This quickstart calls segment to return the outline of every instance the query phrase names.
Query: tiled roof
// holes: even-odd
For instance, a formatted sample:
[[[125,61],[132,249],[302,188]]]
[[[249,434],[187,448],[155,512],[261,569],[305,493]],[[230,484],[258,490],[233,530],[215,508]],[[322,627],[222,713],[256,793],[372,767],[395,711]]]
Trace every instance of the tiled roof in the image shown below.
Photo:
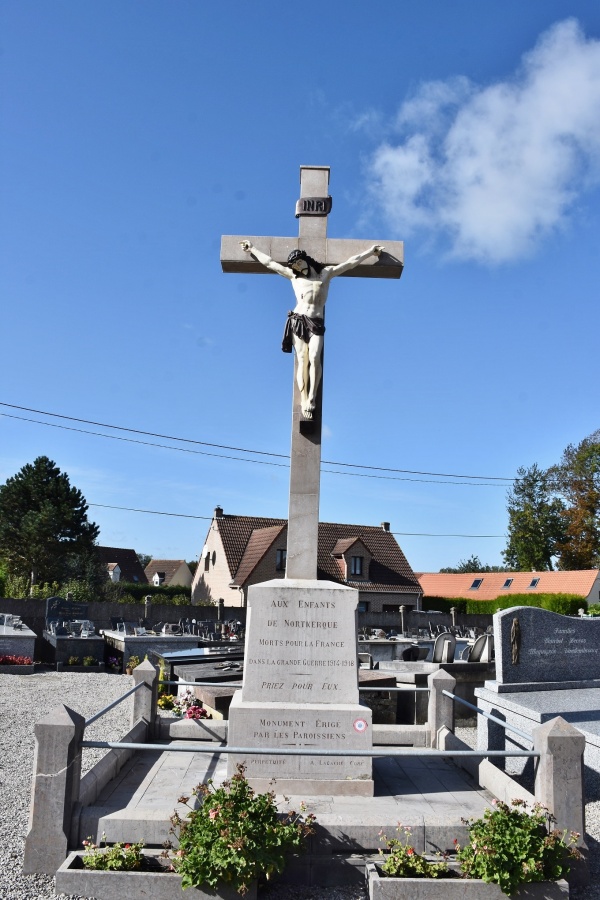
[[[332,523],[319,523],[318,554],[318,578],[330,580],[339,583],[349,583],[363,591],[405,593],[420,593],[420,586],[393,534],[378,526],[351,525]],[[258,562],[256,557],[262,547],[262,556],[267,551],[266,542],[271,546],[277,534],[270,531],[275,525],[280,529],[287,524],[287,520],[224,514],[213,519],[219,530],[232,579],[236,585],[242,586]],[[359,538],[372,555],[368,581],[344,582],[337,560],[331,554],[340,540],[349,546]],[[246,557],[245,553],[254,530],[265,530],[264,534],[255,537]]]
[[[164,574],[164,582],[167,586],[173,576],[182,564],[186,564],[186,560],[156,560],[152,559],[144,569],[148,582],[151,582],[154,574],[158,572]]]
[[[263,528],[256,529],[252,532],[241,561],[233,580],[236,586],[243,586],[258,564],[280,536],[286,529],[286,524],[281,524]]]
[[[422,573],[417,576],[425,596],[452,598],[462,598],[488,600],[520,593],[557,593],[580,594],[583,598],[589,594],[599,574],[599,570],[578,570],[580,571],[536,572],[470,573],[453,574],[445,573]],[[476,589],[470,589],[476,579],[482,579],[480,586]],[[533,579],[540,579],[535,587],[530,587]],[[509,579],[513,579],[508,588],[502,587]]]
[[[338,539],[336,543],[331,552],[333,556],[340,556],[347,552],[358,539],[356,536],[350,538]]]
[[[217,522],[231,578],[236,574],[251,535],[254,529],[266,528],[277,525],[282,526],[287,524],[286,519],[279,519],[258,517],[227,515],[223,514],[213,520],[213,525]]]
[[[96,551],[100,562],[106,566],[110,563],[119,563],[121,581],[125,582],[146,584],[148,581],[134,549],[104,547],[96,546]]]

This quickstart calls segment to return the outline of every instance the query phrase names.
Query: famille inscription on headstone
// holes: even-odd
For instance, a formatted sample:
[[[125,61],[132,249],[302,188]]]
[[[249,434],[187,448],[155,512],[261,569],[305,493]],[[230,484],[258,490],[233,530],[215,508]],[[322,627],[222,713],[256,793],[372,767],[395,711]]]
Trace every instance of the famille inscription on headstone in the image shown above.
[[[566,616],[535,607],[516,607],[497,613],[494,617],[494,628],[496,655],[496,682],[487,682],[485,687],[492,688],[496,685],[498,690],[523,689],[523,685],[537,685],[535,689],[544,684],[557,688],[578,683],[600,681],[600,618],[578,618]]]
[[[300,229],[297,238],[223,236],[220,261],[224,272],[276,273],[290,280],[297,305],[288,315],[283,348],[295,350],[286,578],[249,587],[243,688],[234,695],[229,712],[228,744],[245,752],[227,757],[230,776],[239,762],[245,762],[247,775],[258,790],[266,788],[275,776],[277,791],[295,793],[373,795],[372,758],[355,756],[252,754],[252,748],[352,750],[369,750],[372,746],[372,711],[359,703],[357,661],[357,590],[331,582],[317,580],[317,565],[321,446],[322,368],[325,305],[331,279],[339,275],[399,278],[403,267],[403,246],[401,242],[374,243],[327,239],[327,216],[332,209],[328,167],[302,166],[300,199],[295,207]]]

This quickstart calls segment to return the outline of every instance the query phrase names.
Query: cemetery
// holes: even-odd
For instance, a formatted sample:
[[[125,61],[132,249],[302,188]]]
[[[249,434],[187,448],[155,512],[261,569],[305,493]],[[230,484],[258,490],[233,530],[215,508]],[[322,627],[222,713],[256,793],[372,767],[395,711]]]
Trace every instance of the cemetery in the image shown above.
[[[211,806],[211,791],[253,790],[262,804],[272,788],[278,801],[307,816],[302,853],[292,852],[278,883],[318,887],[366,884],[370,899],[504,896],[500,888],[477,880],[387,878],[380,864],[381,833],[391,837],[400,822],[414,843],[409,856],[454,855],[456,845],[470,847],[470,822],[502,814],[514,802],[546,806],[561,832],[571,834],[578,851],[567,877],[519,887],[512,897],[563,897],[589,880],[584,811],[584,765],[598,769],[597,693],[600,681],[596,650],[600,621],[576,619],[525,606],[495,613],[492,627],[468,634],[441,623],[424,635],[401,628],[402,634],[358,640],[358,588],[317,576],[320,490],[323,315],[330,280],[339,275],[398,279],[402,274],[403,246],[397,242],[375,243],[327,239],[327,214],[331,208],[328,167],[302,166],[297,237],[224,236],[220,256],[224,272],[276,273],[291,281],[297,303],[288,335],[295,350],[289,507],[285,576],[248,585],[244,644],[201,647],[198,633],[158,634],[145,625],[108,629],[101,639],[123,656],[147,656],[132,670],[133,685],[111,704],[87,718],[65,704],[36,721],[29,829],[25,844],[24,873],[56,874],[56,891],[108,900],[116,898],[234,897],[228,884],[184,888],[185,851],[170,857],[174,870],[164,875],[155,862],[171,833],[172,822],[218,822],[228,801]],[[82,842],[142,845],[156,868],[141,872],[90,871],[82,862]],[[89,740],[85,730],[124,700],[131,701],[129,728],[119,741]],[[53,619],[62,623],[44,635],[61,655],[66,647],[100,639],[88,625],[86,637],[65,625],[68,609],[56,604]],[[477,749],[463,741],[457,722],[477,718]],[[82,751],[105,750],[105,755],[82,776]],[[187,711],[178,718],[164,707],[164,693],[173,693]],[[356,539],[340,539],[333,548],[341,559]],[[263,884],[252,879],[247,896],[260,896]],[[196,811],[185,810],[199,785]]]

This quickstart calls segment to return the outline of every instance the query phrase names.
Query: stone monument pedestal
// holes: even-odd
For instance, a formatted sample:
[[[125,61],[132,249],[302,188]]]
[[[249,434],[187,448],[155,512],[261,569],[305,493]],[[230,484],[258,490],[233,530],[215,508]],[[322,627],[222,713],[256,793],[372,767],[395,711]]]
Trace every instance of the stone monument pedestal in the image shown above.
[[[318,749],[347,751],[372,749],[372,718],[370,709],[359,703],[357,660],[357,611],[358,591],[332,582],[303,579],[277,579],[249,587],[243,688],[234,696],[230,709],[228,740],[229,746]],[[294,794],[373,796],[372,761],[370,757],[337,756],[255,755],[229,754],[227,774],[232,775],[240,761],[245,764],[247,777],[257,790],[268,790],[271,779],[276,778],[276,791]]]

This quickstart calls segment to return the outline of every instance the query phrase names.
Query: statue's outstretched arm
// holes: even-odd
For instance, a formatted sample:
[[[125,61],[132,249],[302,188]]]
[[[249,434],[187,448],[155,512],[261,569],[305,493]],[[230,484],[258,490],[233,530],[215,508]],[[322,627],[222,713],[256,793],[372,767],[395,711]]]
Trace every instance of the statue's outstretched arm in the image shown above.
[[[266,254],[254,247],[250,241],[240,241],[240,245],[244,251],[249,253],[259,262],[267,268],[276,273],[291,280],[294,276],[292,270],[278,263]]]
[[[365,260],[374,255],[378,256],[383,252],[384,247],[380,245],[374,245],[366,250],[349,258],[348,260],[335,266],[327,267],[329,269],[331,278],[340,275],[360,265]]]

